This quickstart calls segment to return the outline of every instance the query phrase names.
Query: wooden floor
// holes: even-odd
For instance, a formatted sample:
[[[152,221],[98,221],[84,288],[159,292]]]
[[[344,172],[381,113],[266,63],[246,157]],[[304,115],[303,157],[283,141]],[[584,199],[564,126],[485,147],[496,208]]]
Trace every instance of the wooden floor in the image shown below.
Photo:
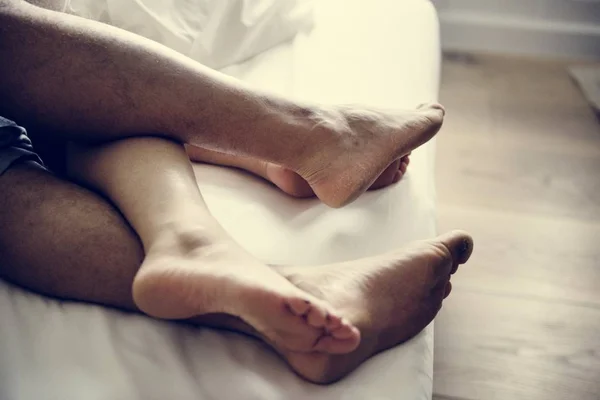
[[[438,140],[437,178],[439,231],[461,228],[472,232],[476,242],[474,257],[453,279],[454,289],[436,322],[434,391],[436,400],[555,400],[600,400],[600,124],[567,74],[563,63],[480,56],[445,57],[441,98],[448,111],[447,120]]]

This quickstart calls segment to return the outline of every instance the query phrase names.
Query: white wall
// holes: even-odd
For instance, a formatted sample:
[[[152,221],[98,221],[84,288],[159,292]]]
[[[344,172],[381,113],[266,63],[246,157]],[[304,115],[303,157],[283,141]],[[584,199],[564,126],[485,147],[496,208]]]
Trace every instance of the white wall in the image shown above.
[[[452,50],[474,50],[504,53],[565,57],[587,58],[600,59],[600,0],[432,0],[439,12],[442,29],[442,42],[445,49]]]

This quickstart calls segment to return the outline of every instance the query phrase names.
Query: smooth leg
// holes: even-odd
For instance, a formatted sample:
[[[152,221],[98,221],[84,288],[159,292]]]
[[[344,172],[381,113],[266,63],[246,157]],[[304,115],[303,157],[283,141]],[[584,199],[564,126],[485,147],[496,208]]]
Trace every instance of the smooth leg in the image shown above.
[[[68,169],[73,177],[105,194],[118,206],[140,237],[147,255],[133,283],[133,295],[137,306],[147,314],[164,319],[183,319],[210,313],[225,313],[241,318],[279,347],[296,351],[311,351],[318,345],[322,351],[343,352],[351,351],[358,345],[359,335],[357,330],[341,319],[327,303],[299,289],[278,273],[253,258],[230,238],[208,211],[196,183],[192,168],[183,146],[167,140],[156,138],[135,138],[92,147],[75,146]],[[327,338],[328,347],[319,344]]]
[[[0,235],[0,277],[36,292],[63,299],[95,303],[130,311],[138,311],[132,296],[132,284],[143,258],[142,246],[136,235],[116,209],[96,194],[71,183],[59,179],[37,167],[23,164],[14,167],[0,178]],[[323,267],[277,267],[278,272],[306,291],[339,307],[347,318],[361,330],[362,338],[359,348],[345,355],[328,355],[320,352],[298,353],[274,347],[298,375],[317,383],[329,383],[346,376],[371,356],[407,340],[428,324],[440,308],[442,299],[450,292],[449,277],[468,259],[473,247],[472,240],[463,233],[455,232],[433,240],[415,243],[404,249],[374,258]],[[187,321],[197,325],[208,326],[245,333],[272,343],[246,323],[237,318],[222,314],[208,314]]]
[[[127,311],[140,312],[133,299],[132,284],[144,257],[143,247],[138,237],[118,210],[97,194],[70,182],[58,178],[34,164],[25,163],[14,166],[0,177],[0,235],[0,277],[8,281],[37,293],[64,300],[92,303]],[[237,318],[225,315],[213,314],[188,320],[193,324],[231,330],[251,335],[258,336],[257,332]]]

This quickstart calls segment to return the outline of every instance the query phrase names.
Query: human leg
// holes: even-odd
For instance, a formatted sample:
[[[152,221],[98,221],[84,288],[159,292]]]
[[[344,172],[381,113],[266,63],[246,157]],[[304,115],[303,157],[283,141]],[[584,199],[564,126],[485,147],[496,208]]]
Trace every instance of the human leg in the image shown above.
[[[210,313],[227,313],[241,318],[279,347],[297,351],[311,351],[315,349],[339,353],[353,350],[359,342],[358,331],[342,320],[329,305],[299,289],[275,271],[253,258],[231,239],[209,212],[198,189],[191,165],[182,145],[160,138],[133,138],[98,146],[86,147],[74,145],[68,168],[70,176],[100,191],[112,200],[123,213],[140,237],[147,256],[133,282],[133,294],[137,306],[146,313],[159,318],[182,319]]]
[[[35,292],[67,300],[84,301],[133,311],[137,309],[131,295],[131,283],[143,259],[143,250],[136,235],[116,209],[95,193],[63,180],[44,170],[37,164],[23,162],[13,166],[0,177],[0,261],[0,276],[5,279]]]
[[[291,196],[299,198],[304,198],[316,196],[314,192],[308,183],[301,176],[294,172],[281,166],[263,160],[247,157],[228,154],[205,149],[197,146],[186,145],[186,152],[192,161],[236,168],[244,170],[260,177],[272,183],[285,193]],[[409,153],[400,159],[396,160],[390,164],[369,188],[369,190],[375,190],[386,187],[401,180],[407,169],[410,162]]]
[[[30,121],[49,134],[53,132],[74,141],[106,141],[144,134],[165,135],[183,142],[226,153],[264,160],[298,174],[318,197],[330,206],[340,207],[356,199],[394,162],[433,137],[440,128],[445,113],[440,105],[425,106],[413,111],[365,109],[359,106],[327,106],[296,102],[247,88],[242,83],[203,66],[163,46],[107,25],[39,8],[18,0],[2,0],[0,8],[0,59],[6,60],[0,64],[0,88],[5,100],[0,105],[0,113],[18,121]]]
[[[63,299],[95,303],[130,311],[139,311],[133,299],[132,284],[143,258],[143,248],[134,232],[116,209],[96,194],[71,183],[57,178],[35,165],[18,164],[0,177],[0,239],[0,277],[36,292]],[[281,349],[277,350],[297,374],[316,383],[328,383],[339,379],[351,372],[372,355],[407,340],[430,322],[449,290],[448,279],[459,264],[465,262],[472,249],[472,242],[465,234],[456,233],[434,240],[414,244],[405,249],[376,258],[338,265],[317,267],[279,267],[277,271],[302,289],[339,307],[343,314],[362,331],[361,346],[347,355],[331,356],[321,353],[296,353]],[[193,324],[231,330],[248,334],[272,343],[238,318],[221,314],[210,314],[188,320]]]
[[[275,271],[297,287],[319,299],[323,299],[342,311],[341,315],[360,329],[362,338],[358,347],[343,354],[334,355],[326,351],[329,341],[336,340],[332,336],[321,338],[314,351],[304,352],[292,351],[260,329],[255,333],[274,348],[290,365],[295,372],[307,379],[319,383],[328,383],[339,379],[351,372],[367,359],[411,338],[422,330],[435,316],[441,307],[442,301],[451,291],[450,277],[470,256],[473,246],[472,238],[462,232],[451,232],[436,239],[412,244],[403,249],[379,256],[350,262],[314,267],[274,267]],[[211,261],[202,257],[192,258],[193,263],[186,272],[178,266],[187,262],[186,257],[177,254],[173,263],[157,265],[158,274],[151,276],[151,288],[147,294],[150,300],[171,298],[175,301],[166,307],[167,311],[185,309],[190,303],[188,293],[195,297],[195,285],[201,291],[206,287],[202,273],[196,281],[193,274]],[[150,139],[140,142],[136,139],[121,142],[141,147],[137,150],[108,148],[109,155],[106,159],[96,161],[110,169],[104,169],[92,159],[81,163],[85,174],[86,164],[94,170],[93,177],[117,176],[119,172],[110,168],[120,168],[118,159],[127,160],[131,157],[136,158],[136,151],[141,155],[150,155],[149,162],[153,162],[158,171],[164,170],[166,166],[180,163],[186,158],[180,145],[172,144],[178,153],[177,160],[168,161],[163,141]],[[186,193],[179,195],[174,191],[169,191],[168,196],[185,199]],[[157,187],[173,187],[168,183],[162,184],[160,177],[156,182]],[[250,263],[250,271],[264,276],[264,270],[254,270]],[[147,171],[151,169],[131,165],[132,169]],[[193,307],[181,317],[196,314]],[[117,181],[107,185],[117,185],[117,190],[125,184]],[[204,243],[210,243],[212,239],[205,234],[203,238]],[[148,257],[152,257],[152,243],[149,243]],[[244,274],[243,270],[238,266],[232,271]],[[189,289],[183,289],[182,280],[188,285]],[[157,304],[156,308],[163,309],[164,304]],[[157,147],[153,151],[143,146]],[[195,212],[185,212],[188,217]],[[196,242],[197,237],[191,236],[192,241]],[[166,164],[157,161],[164,158]],[[220,269],[228,266],[219,264]]]

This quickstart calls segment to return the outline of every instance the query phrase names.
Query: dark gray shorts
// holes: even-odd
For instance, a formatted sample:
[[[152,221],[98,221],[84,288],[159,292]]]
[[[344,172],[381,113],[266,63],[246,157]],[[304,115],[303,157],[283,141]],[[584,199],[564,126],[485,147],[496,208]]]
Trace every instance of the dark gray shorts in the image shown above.
[[[4,118],[0,116],[0,176],[14,164],[18,162],[27,160],[32,161],[44,167],[42,160],[35,152],[25,129],[19,126],[12,121]]]

